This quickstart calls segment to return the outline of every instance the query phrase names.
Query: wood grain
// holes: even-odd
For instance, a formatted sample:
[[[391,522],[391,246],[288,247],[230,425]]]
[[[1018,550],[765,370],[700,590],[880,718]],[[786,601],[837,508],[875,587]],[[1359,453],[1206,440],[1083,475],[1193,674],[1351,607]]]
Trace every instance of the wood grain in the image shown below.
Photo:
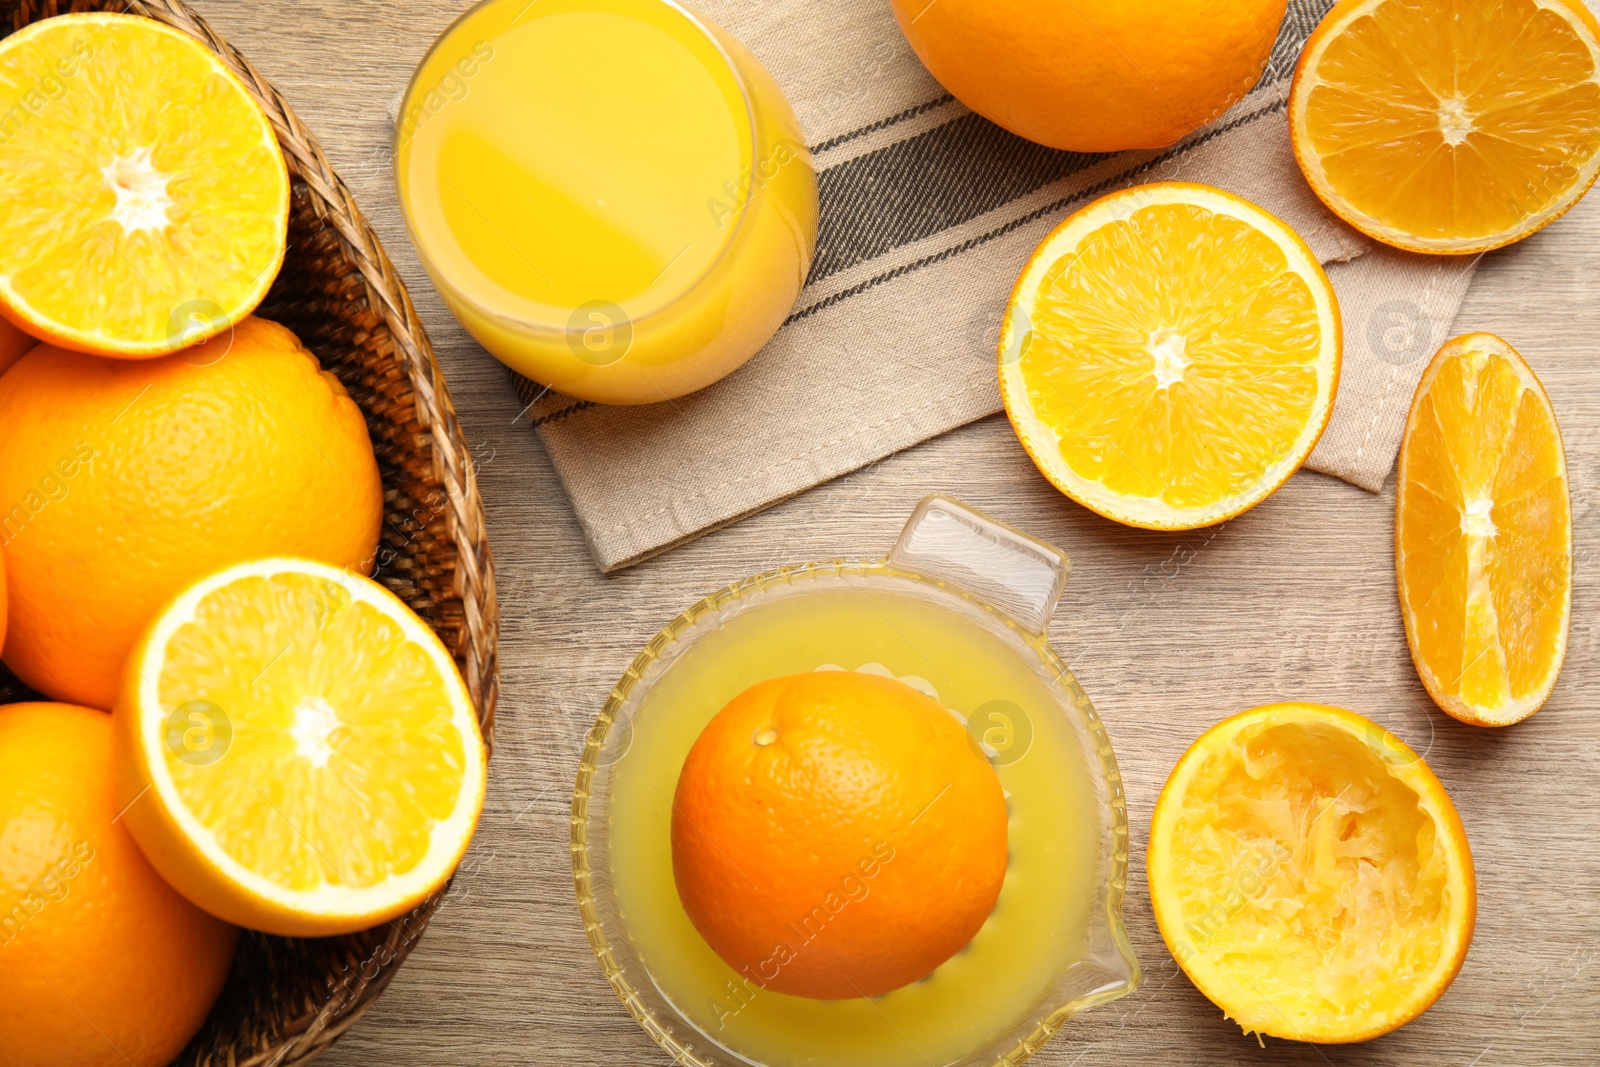
[[[887,460],[613,578],[599,577],[505,373],[450,318],[419,267],[398,214],[388,168],[386,110],[435,36],[468,6],[463,0],[352,0],[326,5],[196,0],[197,9],[258,65],[317,133],[403,272],[435,342],[480,466],[503,609],[502,692],[489,808],[468,862],[422,943],[379,1004],[323,1060],[330,1065],[668,1064],[617,1002],[588,950],[572,895],[566,820],[582,737],[619,673],[656,630],[704,593],[779,562],[883,553],[922,494],[945,491],[1069,550],[1075,576],[1053,624],[1054,645],[1077,673],[1109,728],[1127,783],[1135,854],[1125,915],[1147,979],[1137,994],[1076,1019],[1034,1062],[1044,1065],[1490,1065],[1591,1067],[1600,1062],[1600,677],[1595,667],[1600,549],[1600,300],[1600,197],[1521,245],[1486,257],[1455,331],[1491,329],[1517,345],[1546,382],[1564,429],[1573,479],[1577,580],[1571,655],[1551,703],[1526,724],[1496,733],[1463,726],[1435,711],[1409,664],[1396,604],[1392,564],[1392,484],[1381,497],[1305,472],[1262,506],[1216,530],[1171,536],[1119,528],[1066,501],[1037,475],[1002,418],[989,419]],[[1141,862],[1153,799],[1178,755],[1206,727],[1236,710],[1286,697],[1340,704],[1385,723],[1422,752],[1454,796],[1468,828],[1481,885],[1475,945],[1456,984],[1428,1014],[1397,1033],[1365,1045],[1323,1048],[1245,1038],[1176,971],[1152,921]]]

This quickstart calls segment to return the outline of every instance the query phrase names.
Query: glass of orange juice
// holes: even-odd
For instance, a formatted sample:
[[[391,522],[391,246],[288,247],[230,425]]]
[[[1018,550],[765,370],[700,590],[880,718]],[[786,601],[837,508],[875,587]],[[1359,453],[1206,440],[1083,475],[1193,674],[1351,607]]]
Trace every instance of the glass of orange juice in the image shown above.
[[[810,268],[817,228],[816,178],[799,124],[774,80],[753,56],[726,32],[670,0],[486,0],[457,20],[433,46],[413,76],[396,124],[395,163],[399,200],[422,262],[453,314],[484,347],[518,372],[563,393],[601,403],[656,403],[700,389],[738,368],[766,343],[787,316]]]

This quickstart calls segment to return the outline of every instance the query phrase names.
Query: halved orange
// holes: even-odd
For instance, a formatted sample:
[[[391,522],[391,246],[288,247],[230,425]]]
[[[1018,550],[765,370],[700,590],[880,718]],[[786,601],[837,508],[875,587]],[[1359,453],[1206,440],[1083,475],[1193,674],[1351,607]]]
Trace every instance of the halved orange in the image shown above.
[[[452,659],[434,632],[389,591],[366,577],[303,559],[270,559],[232,566],[189,587],[159,615],[131,659],[115,710],[114,774],[127,825],[151,863],[180,892],[207,911],[238,925],[287,936],[325,936],[365,929],[408,912],[447,881],[467,849],[484,802],[487,759],[471,699]]]
[[[999,367],[1001,395],[1019,439],[1042,473],[1061,491],[1096,512],[1130,526],[1185,530],[1220,522],[1261,502],[1301,466],[1327,425],[1340,372],[1341,324],[1334,292],[1314,253],[1289,227],[1263,209],[1222,190],[1190,183],[1157,183],[1110,194],[1069,217],[1039,245],[1017,281],[1002,325]]]
[[[1580,0],[1344,0],[1325,17],[1302,51],[1290,97],[1290,128],[1295,153],[1309,184],[1331,211],[1373,238],[1408,251],[1471,254],[1510,244],[1547,225],[1580,199],[1600,175],[1600,24]]]
[[[197,39],[154,20],[132,15],[87,12],[40,20],[0,40],[0,234],[0,315],[58,346],[106,356],[144,358],[167,354],[220,332],[252,312],[270,287],[284,256],[289,205],[289,177],[272,125],[236,76]]]
[[[1476,725],[1505,726],[1530,717],[1549,697],[1565,659],[1571,611],[1572,523],[1565,453],[1556,417],[1540,381],[1518,352],[1495,335],[1480,333],[1454,339],[1442,347],[1421,378],[1403,438],[1397,476],[1395,544],[1398,592],[1412,658],[1429,695],[1450,715]]]
[[[1471,942],[1476,916],[1476,880],[1470,848],[1458,813],[1440,782],[1417,754],[1380,725],[1341,708],[1283,702],[1247,711],[1210,728],[1181,757],[1158,799],[1150,832],[1146,867],[1155,918],[1171,953],[1199,990],[1247,1032],[1321,1044],[1368,1040],[1405,1024],[1435,1003],[1459,972]]]

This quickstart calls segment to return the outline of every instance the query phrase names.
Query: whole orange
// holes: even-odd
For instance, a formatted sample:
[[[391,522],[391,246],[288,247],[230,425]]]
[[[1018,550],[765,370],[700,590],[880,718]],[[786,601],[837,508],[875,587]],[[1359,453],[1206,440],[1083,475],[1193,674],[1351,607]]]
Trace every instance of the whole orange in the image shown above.
[[[149,620],[180,590],[210,572],[253,558],[287,554],[366,571],[374,558],[382,513],[382,489],[363,415],[338,381],[281,325],[249,317],[234,330],[176,355],[145,361],[103,359],[41,345],[0,378],[0,537],[9,571],[12,622],[2,658],[25,682],[53,698],[110,708],[127,658]]]
[[[828,671],[771,679],[745,690],[712,719],[690,750],[676,789],[671,830],[674,877],[685,912],[721,959],[757,985],[783,993],[821,999],[878,996],[924,977],[971,941],[995,906],[1007,868],[1007,807],[998,777],[957,719],[932,699],[896,680],[853,672]]]
[[[1266,66],[1287,6],[1285,0],[891,0],[902,30],[928,69],[962,103],[1012,132],[1050,147],[1086,152],[1165,147],[1222,113],[1254,86]]]
[[[0,1063],[60,1067],[159,1067],[172,1061],[202,1024],[228,975],[239,931],[197,909],[160,879],[119,820],[109,781],[111,722],[102,712],[61,704],[19,704],[0,708]]]

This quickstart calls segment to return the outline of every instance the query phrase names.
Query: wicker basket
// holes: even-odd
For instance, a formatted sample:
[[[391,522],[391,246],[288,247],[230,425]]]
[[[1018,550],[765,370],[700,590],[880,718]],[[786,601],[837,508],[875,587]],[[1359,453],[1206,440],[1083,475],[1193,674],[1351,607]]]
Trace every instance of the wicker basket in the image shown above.
[[[280,96],[244,58],[179,0],[0,0],[0,35],[66,11],[112,10],[142,14],[186,31],[217,52],[254,95],[277,131],[293,181],[288,257],[259,314],[289,326],[343,382],[366,416],[385,488],[385,519],[378,577],[434,628],[454,653],[480,715],[486,739],[492,740],[497,691],[498,615],[490,550],[471,457],[434,354],[404,287],[372,230],[312,136]],[[205,1027],[178,1060],[178,1064],[280,1067],[307,1062],[332,1044],[377,998],[416,943],[443,896],[441,892],[403,919],[355,935],[324,939],[287,939],[248,932],[243,939],[228,983]],[[0,704],[34,697],[9,675],[0,677]]]

